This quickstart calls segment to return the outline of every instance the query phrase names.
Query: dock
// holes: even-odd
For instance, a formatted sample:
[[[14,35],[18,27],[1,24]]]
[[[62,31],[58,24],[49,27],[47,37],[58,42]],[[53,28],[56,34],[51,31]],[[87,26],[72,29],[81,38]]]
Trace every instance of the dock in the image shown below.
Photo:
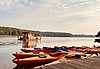
[[[93,56],[93,57],[81,59],[74,60],[65,62],[58,63],[56,64],[44,65],[34,68],[35,69],[100,69],[100,56]]]

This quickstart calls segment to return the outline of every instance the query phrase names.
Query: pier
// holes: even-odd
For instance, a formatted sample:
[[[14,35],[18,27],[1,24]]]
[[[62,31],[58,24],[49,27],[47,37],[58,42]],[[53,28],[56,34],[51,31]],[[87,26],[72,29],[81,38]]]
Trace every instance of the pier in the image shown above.
[[[83,59],[79,59],[71,61],[63,62],[60,63],[47,65],[34,68],[35,69],[100,69],[100,56],[96,56],[92,57]]]

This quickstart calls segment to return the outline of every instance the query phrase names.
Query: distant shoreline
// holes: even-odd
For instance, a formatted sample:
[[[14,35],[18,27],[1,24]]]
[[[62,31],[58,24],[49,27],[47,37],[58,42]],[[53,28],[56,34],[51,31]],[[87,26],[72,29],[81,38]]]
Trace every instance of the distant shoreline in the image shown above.
[[[18,37],[18,35],[0,35],[0,38],[7,37]]]
[[[9,37],[20,37],[17,35],[0,35],[0,38]],[[82,36],[70,36],[73,37],[80,37],[81,39]],[[86,36],[87,37],[83,36],[85,38],[90,37],[90,36]],[[91,36],[92,37],[93,37],[95,36]]]
[[[31,32],[38,33],[35,35],[39,35],[43,37],[95,37],[95,35],[90,34],[92,35],[84,34],[75,34],[64,32],[47,32],[49,31],[45,32],[39,31],[28,30],[16,28],[8,27],[4,27],[0,26],[1,31],[0,32],[0,37],[10,37],[22,35],[21,36],[23,35],[23,32]]]

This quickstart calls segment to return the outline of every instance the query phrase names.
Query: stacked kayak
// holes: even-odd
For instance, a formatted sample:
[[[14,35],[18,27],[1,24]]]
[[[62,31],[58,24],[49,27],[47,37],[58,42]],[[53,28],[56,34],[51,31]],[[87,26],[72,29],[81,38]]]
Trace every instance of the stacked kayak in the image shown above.
[[[59,47],[55,46],[54,48],[49,47],[37,48],[23,48],[20,50],[27,53],[28,52],[42,52],[46,53],[55,52],[60,50],[67,51],[68,49],[69,48],[62,46],[63,47]]]
[[[55,52],[53,48],[39,48],[41,49],[37,48],[22,48],[21,50],[24,52],[19,52],[13,53],[13,56],[15,56],[15,59],[13,59],[13,62],[18,65],[31,65],[31,64],[36,66],[40,65],[44,65],[45,64],[50,63],[59,59],[63,57],[65,57],[63,56],[69,53],[65,52],[58,51],[56,50]],[[27,52],[27,53],[26,54],[26,52]]]
[[[66,54],[68,54],[68,52],[64,52],[64,53],[59,51],[58,52],[48,53],[41,52],[39,53],[31,53],[33,52],[27,53],[21,52],[17,53],[19,52],[13,53],[13,57],[14,55],[16,59],[26,58],[39,56],[41,55],[45,55],[56,56]]]
[[[18,65],[28,65],[32,64],[36,66],[39,65],[41,65],[49,63],[57,60],[61,58],[59,57],[53,57],[49,55],[39,55],[39,56],[27,58],[19,59],[13,59],[13,62],[17,64]]]
[[[77,58],[81,58],[82,55],[84,55],[84,53],[82,53],[71,50],[73,48],[69,48],[68,50],[68,48],[64,46],[60,47],[55,46],[54,48],[49,47],[37,48],[23,48],[20,50],[24,52],[20,52],[18,53],[19,52],[13,53],[13,56],[15,56],[15,59],[13,59],[13,62],[18,65],[31,65],[31,64],[35,66],[42,65],[53,62],[54,61],[64,58],[71,58],[76,57]]]
[[[35,53],[37,54],[32,53],[28,53],[20,52],[19,53],[17,52],[12,54],[14,55],[12,56],[14,56],[18,59],[22,58],[26,58],[33,57],[41,55],[46,55],[43,53],[39,53],[41,54]]]

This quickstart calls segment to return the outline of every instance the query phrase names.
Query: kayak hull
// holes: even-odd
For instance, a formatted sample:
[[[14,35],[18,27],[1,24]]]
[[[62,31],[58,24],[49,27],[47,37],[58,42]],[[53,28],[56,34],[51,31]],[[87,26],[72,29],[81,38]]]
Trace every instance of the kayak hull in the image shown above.
[[[43,65],[57,60],[61,58],[57,57],[50,57],[52,56],[47,57],[43,56],[41,57],[37,56],[39,57],[34,57],[21,59],[13,59],[13,62],[18,65],[31,65],[29,64],[36,65]]]

